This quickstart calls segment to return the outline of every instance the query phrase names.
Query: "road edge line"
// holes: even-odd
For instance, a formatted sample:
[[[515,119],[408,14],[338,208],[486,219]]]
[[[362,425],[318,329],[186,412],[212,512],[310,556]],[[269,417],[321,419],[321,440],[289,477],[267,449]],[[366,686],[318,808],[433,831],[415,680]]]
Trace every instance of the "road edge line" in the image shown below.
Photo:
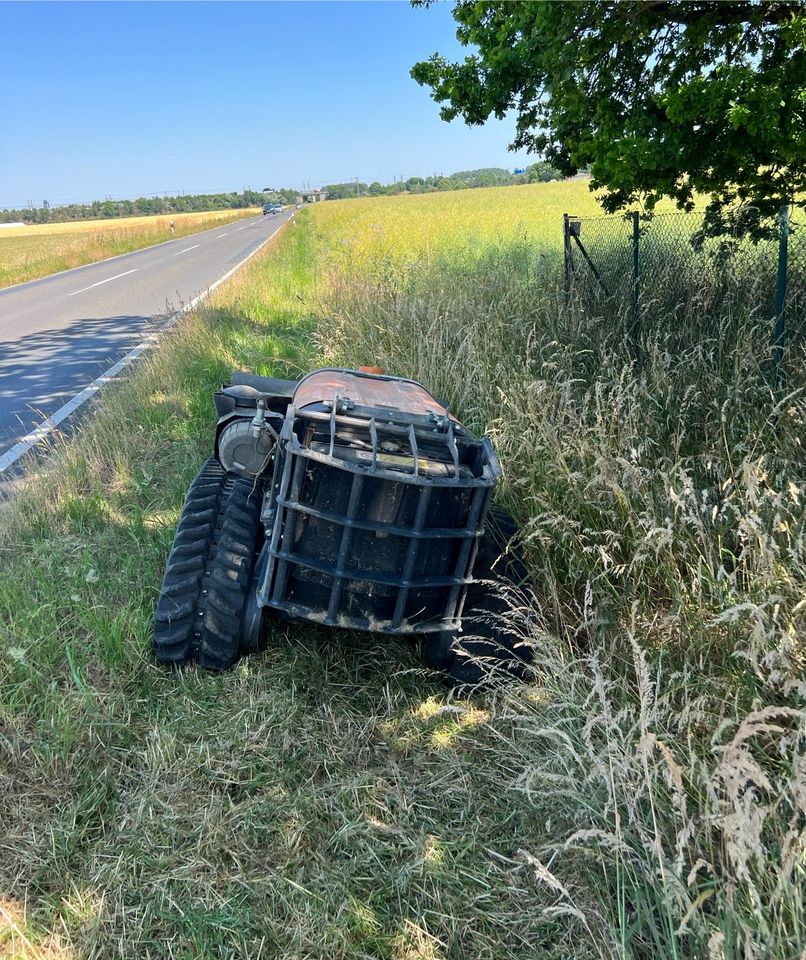
[[[119,360],[20,440],[0,457],[0,476],[44,439],[62,422],[70,416],[129,365],[136,360],[148,349],[155,345],[163,333],[175,325],[181,317],[193,310],[219,286],[231,277],[255,256],[283,229],[296,218],[293,213],[242,260],[171,316],[165,322]]]

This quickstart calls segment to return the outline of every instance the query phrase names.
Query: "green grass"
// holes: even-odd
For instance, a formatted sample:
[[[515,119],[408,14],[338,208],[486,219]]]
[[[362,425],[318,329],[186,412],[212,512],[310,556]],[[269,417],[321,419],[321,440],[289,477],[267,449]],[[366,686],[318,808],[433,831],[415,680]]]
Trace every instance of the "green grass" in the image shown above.
[[[450,247],[448,222],[440,243],[384,261],[346,255],[342,240],[355,230],[358,250],[373,242],[349,211],[389,236],[400,208],[362,200],[307,212],[124,382],[7,508],[0,543],[0,906],[0,957],[247,957],[460,960],[467,958],[799,958],[803,950],[803,727],[801,683],[804,581],[803,369],[793,347],[789,395],[777,408],[771,400],[761,336],[741,295],[716,302],[704,288],[682,304],[679,323],[649,322],[641,368],[631,365],[613,321],[559,300],[555,260],[514,237]],[[473,425],[492,434],[506,466],[501,496],[522,521],[537,595],[518,616],[537,653],[535,683],[467,701],[451,698],[405,642],[294,626],[274,629],[268,648],[225,675],[164,672],[150,658],[151,616],[183,493],[208,452],[213,420],[212,391],[236,366],[281,376],[330,362],[376,362],[423,379]],[[468,223],[477,199],[456,195]]]
[[[507,720],[488,729],[488,714],[468,704],[440,712],[446,696],[408,643],[293,627],[277,630],[267,651],[222,677],[191,671],[176,676],[155,666],[150,655],[151,618],[164,560],[185,490],[209,448],[213,389],[232,367],[245,366],[270,375],[298,374],[315,362],[308,230],[291,228],[280,247],[247,269],[218,301],[189,320],[135,376],[106,396],[102,407],[54,457],[54,465],[17,499],[1,544],[0,619],[4,793],[0,814],[0,886],[9,918],[24,913],[24,921],[5,929],[4,949],[27,957],[17,926],[39,955],[162,957],[347,957],[532,956],[536,943],[554,951],[554,928],[524,917],[520,896],[529,896],[530,878],[512,876],[513,838],[524,831],[532,809],[501,797],[493,755]],[[487,789],[468,771],[487,771]],[[465,913],[468,896],[475,899],[471,923]]]

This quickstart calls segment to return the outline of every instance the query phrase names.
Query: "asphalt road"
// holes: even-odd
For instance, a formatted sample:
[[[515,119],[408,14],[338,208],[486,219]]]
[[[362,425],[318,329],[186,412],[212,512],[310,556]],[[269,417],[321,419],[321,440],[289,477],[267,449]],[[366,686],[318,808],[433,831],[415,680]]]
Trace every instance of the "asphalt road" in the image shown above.
[[[78,394],[175,313],[248,256],[293,215],[293,209],[279,215],[245,219],[105,261],[0,290],[0,457],[41,423]]]

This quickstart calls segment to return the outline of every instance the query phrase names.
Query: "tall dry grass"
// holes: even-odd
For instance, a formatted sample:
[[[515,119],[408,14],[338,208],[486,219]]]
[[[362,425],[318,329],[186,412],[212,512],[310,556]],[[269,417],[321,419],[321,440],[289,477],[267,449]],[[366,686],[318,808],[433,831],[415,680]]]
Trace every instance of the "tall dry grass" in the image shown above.
[[[318,343],[333,364],[373,363],[428,383],[467,423],[492,435],[506,470],[501,497],[520,521],[536,594],[527,629],[536,650],[538,700],[514,693],[507,702],[517,733],[503,748],[519,771],[513,783],[543,809],[547,793],[557,801],[544,841],[519,852],[523,867],[556,896],[552,911],[578,926],[598,955],[612,957],[801,958],[805,949],[803,872],[806,861],[806,775],[803,666],[806,649],[806,411],[803,342],[790,345],[786,390],[771,388],[770,325],[753,275],[724,268],[707,279],[673,270],[644,310],[641,361],[633,362],[625,343],[626,316],[617,317],[590,298],[565,305],[559,291],[560,263],[521,243],[473,246],[465,236],[461,252],[422,252],[415,262],[363,267],[359,257],[344,268],[340,250],[321,291],[321,312],[330,319]]]

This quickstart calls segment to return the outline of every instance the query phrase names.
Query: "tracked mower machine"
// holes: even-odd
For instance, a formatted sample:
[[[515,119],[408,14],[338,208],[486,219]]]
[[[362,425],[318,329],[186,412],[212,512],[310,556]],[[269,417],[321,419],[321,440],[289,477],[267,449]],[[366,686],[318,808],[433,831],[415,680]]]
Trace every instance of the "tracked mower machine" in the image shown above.
[[[423,637],[427,660],[459,681],[472,681],[485,671],[481,662],[516,664],[523,660],[494,621],[502,605],[499,593],[473,575],[475,564],[487,578],[511,531],[488,523],[490,499],[501,470],[490,442],[470,434],[420,383],[365,370],[321,369],[293,382],[239,373],[214,396],[218,416],[214,454],[190,487],[167,564],[156,614],[154,640],[157,659],[179,665],[194,661],[212,670],[228,668],[242,653],[258,648],[269,616],[341,628]],[[463,617],[470,602],[482,616],[481,635],[472,648],[463,643]]]

